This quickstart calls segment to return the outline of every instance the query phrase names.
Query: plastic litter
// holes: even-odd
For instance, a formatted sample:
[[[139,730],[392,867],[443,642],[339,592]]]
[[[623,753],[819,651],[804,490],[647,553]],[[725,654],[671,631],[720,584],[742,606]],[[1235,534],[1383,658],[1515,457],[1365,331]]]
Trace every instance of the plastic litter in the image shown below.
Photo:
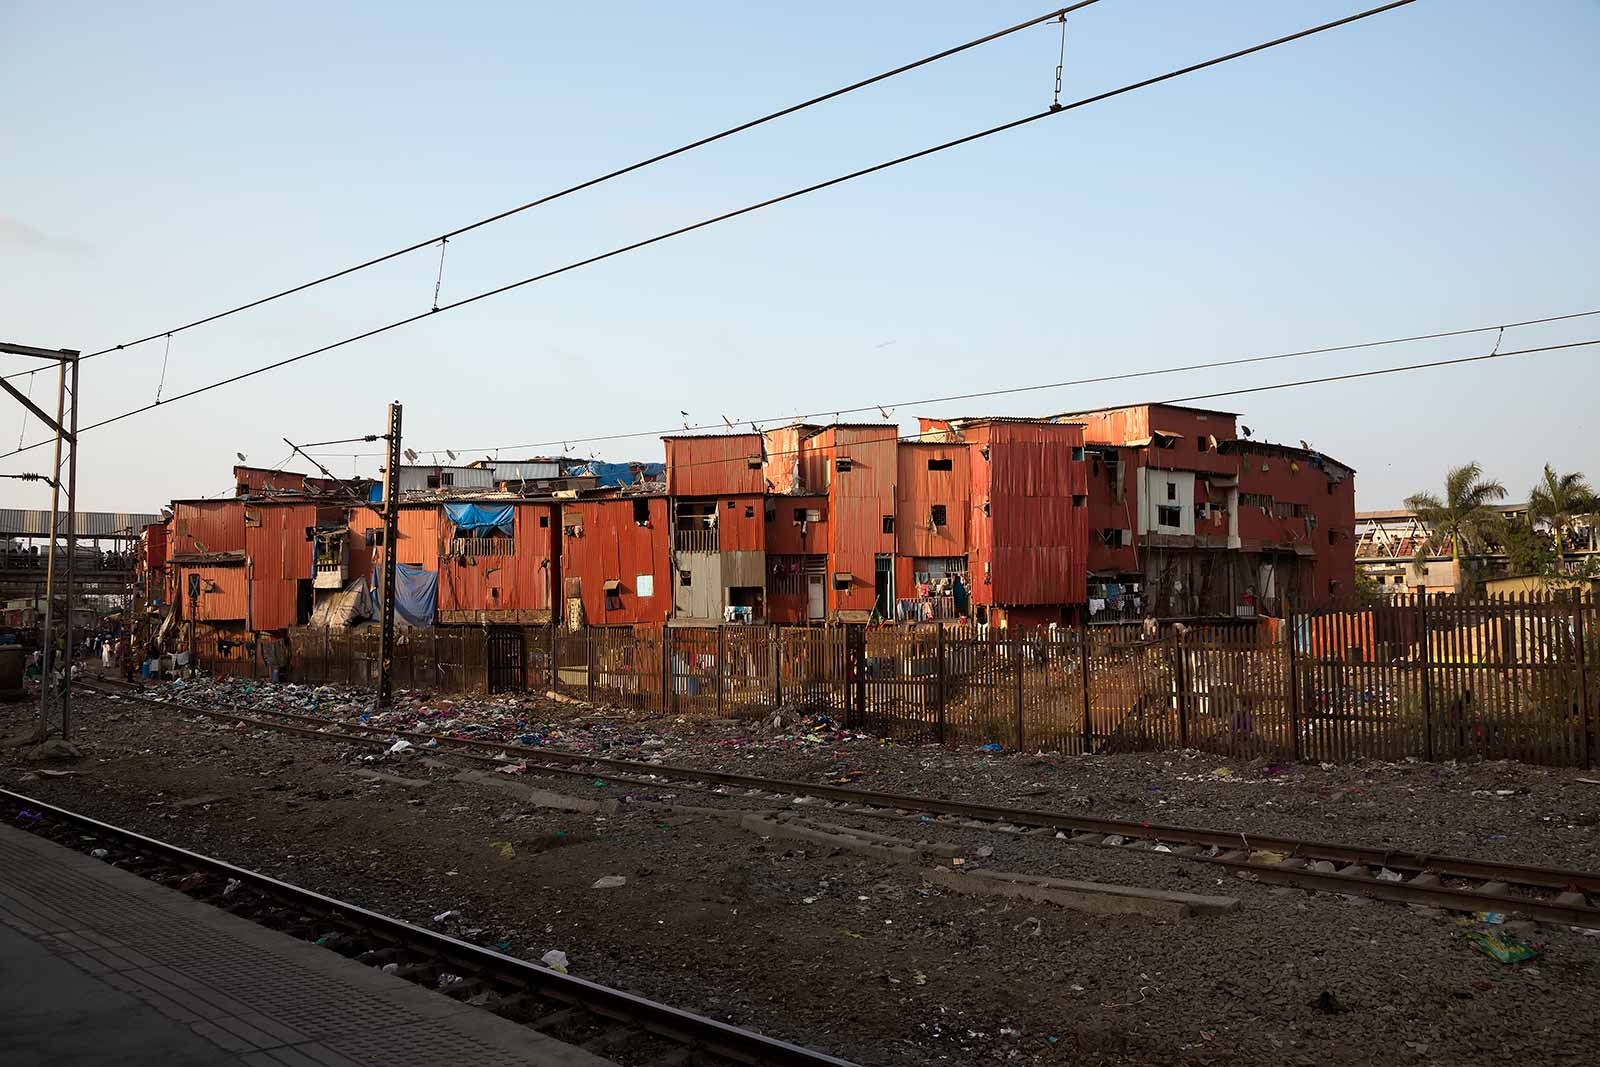
[[[1234,773],[1230,768],[1224,767],[1215,768],[1211,773],[1213,778],[1225,780],[1234,778]]]
[[[513,843],[509,841],[489,841],[489,847],[500,854],[501,858],[512,859],[516,857],[516,851]]]
[[[1542,947],[1524,943],[1509,932],[1496,931],[1472,930],[1465,933],[1466,939],[1481,952],[1503,964],[1519,963],[1536,958],[1542,953]]]
[[[91,851],[89,854],[91,858],[102,859],[107,858],[109,854],[108,850],[102,848],[98,848]]]
[[[238,879],[229,879],[225,885],[223,892],[223,896],[229,896],[238,891],[243,885],[242,880]]]
[[[541,958],[541,962],[549,968],[564,974],[569,972],[570,961],[566,953],[560,950],[553,949],[546,952]]]
[[[400,754],[414,747],[411,742],[404,739],[399,739],[387,750],[388,754]]]
[[[1001,744],[992,742],[980,746],[980,751],[991,752],[998,752],[1003,751],[1003,747]]]
[[[599,889],[609,889],[623,887],[626,883],[626,877],[619,875],[608,875],[600,878],[593,884],[592,888]]]
[[[1404,880],[1402,875],[1384,866],[1378,871],[1377,878],[1385,881],[1398,882]]]
[[[391,962],[383,965],[380,969],[381,973],[392,975],[396,974],[399,969],[399,964]]]
[[[1484,911],[1476,914],[1476,918],[1481,922],[1491,925],[1503,925],[1506,921],[1506,917],[1504,913],[1493,911]]]
[[[454,910],[447,910],[432,916],[432,922],[437,923],[442,923],[454,916],[460,913]]]
[[[16,818],[18,822],[35,821],[42,817],[40,812],[30,809],[22,808],[19,812]]]

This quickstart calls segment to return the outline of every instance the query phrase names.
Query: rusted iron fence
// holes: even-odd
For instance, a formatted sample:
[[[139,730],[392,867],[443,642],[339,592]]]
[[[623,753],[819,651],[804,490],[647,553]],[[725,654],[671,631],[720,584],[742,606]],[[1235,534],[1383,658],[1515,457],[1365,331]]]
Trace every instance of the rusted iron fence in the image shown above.
[[[1336,605],[1274,619],[1210,626],[1140,623],[1006,632],[952,624],[883,628],[783,628],[762,626],[406,631],[397,640],[396,686],[466,693],[553,689],[566,695],[659,713],[707,718],[749,715],[781,705],[827,711],[855,728],[896,738],[1080,753],[1192,748],[1238,757],[1297,760],[1508,758],[1543,764],[1592,766],[1596,721],[1590,674],[1600,665],[1600,623],[1594,599],[1528,596],[1487,600],[1398,598],[1373,606]],[[290,632],[287,652],[269,652],[262,646],[201,649],[202,664],[226,673],[268,677],[274,659],[298,682],[376,683],[376,635],[303,629]]]

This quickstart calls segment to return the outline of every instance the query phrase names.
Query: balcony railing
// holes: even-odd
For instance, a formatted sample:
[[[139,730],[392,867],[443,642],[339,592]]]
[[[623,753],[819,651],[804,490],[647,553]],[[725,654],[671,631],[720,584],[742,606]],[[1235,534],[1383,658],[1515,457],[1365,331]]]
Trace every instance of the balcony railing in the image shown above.
[[[715,527],[699,528],[679,529],[675,531],[675,549],[681,552],[719,552],[719,529]]]

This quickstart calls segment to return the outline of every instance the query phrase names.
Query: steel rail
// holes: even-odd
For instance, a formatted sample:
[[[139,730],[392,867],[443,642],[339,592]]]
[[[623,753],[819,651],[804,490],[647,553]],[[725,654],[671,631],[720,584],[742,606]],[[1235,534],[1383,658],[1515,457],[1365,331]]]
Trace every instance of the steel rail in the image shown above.
[[[0,796],[7,800],[190,867],[233,878],[275,897],[311,911],[328,913],[392,941],[419,948],[480,973],[496,975],[560,1001],[577,1005],[602,1016],[633,1024],[653,1034],[744,1063],[792,1067],[854,1067],[849,1061],[698,1015],[488,949],[255,871],[120,827],[2,787]]]
[[[363,730],[388,737],[515,754],[534,760],[588,767],[607,767],[660,779],[679,779],[872,806],[1039,828],[1183,845],[1281,853],[1297,859],[1390,868],[1395,871],[1498,882],[1543,889],[1600,893],[1600,873],[1397,849],[1308,840],[1264,833],[1093,817],[1062,812],[853,789],[836,785],[767,778],[673,764],[657,764],[554,749],[355,724],[271,708],[256,712],[329,727]],[[116,694],[122,699],[311,736],[378,744],[376,739],[271,723],[237,709],[225,710]],[[1600,909],[1586,909],[1584,913],[1564,921],[1600,920]],[[1296,875],[1304,879],[1328,877],[1308,870]],[[606,779],[606,774],[583,770],[582,776]]]

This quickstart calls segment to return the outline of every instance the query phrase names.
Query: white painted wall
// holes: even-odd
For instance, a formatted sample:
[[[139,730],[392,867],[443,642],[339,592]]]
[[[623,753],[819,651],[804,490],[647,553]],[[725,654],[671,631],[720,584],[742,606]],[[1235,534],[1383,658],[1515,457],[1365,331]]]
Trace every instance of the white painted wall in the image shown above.
[[[1195,502],[1195,473],[1144,468],[1142,472],[1144,477],[1140,493],[1140,534],[1193,534],[1195,530],[1194,506]],[[1160,508],[1169,506],[1177,507],[1179,526],[1163,525],[1159,524]]]

